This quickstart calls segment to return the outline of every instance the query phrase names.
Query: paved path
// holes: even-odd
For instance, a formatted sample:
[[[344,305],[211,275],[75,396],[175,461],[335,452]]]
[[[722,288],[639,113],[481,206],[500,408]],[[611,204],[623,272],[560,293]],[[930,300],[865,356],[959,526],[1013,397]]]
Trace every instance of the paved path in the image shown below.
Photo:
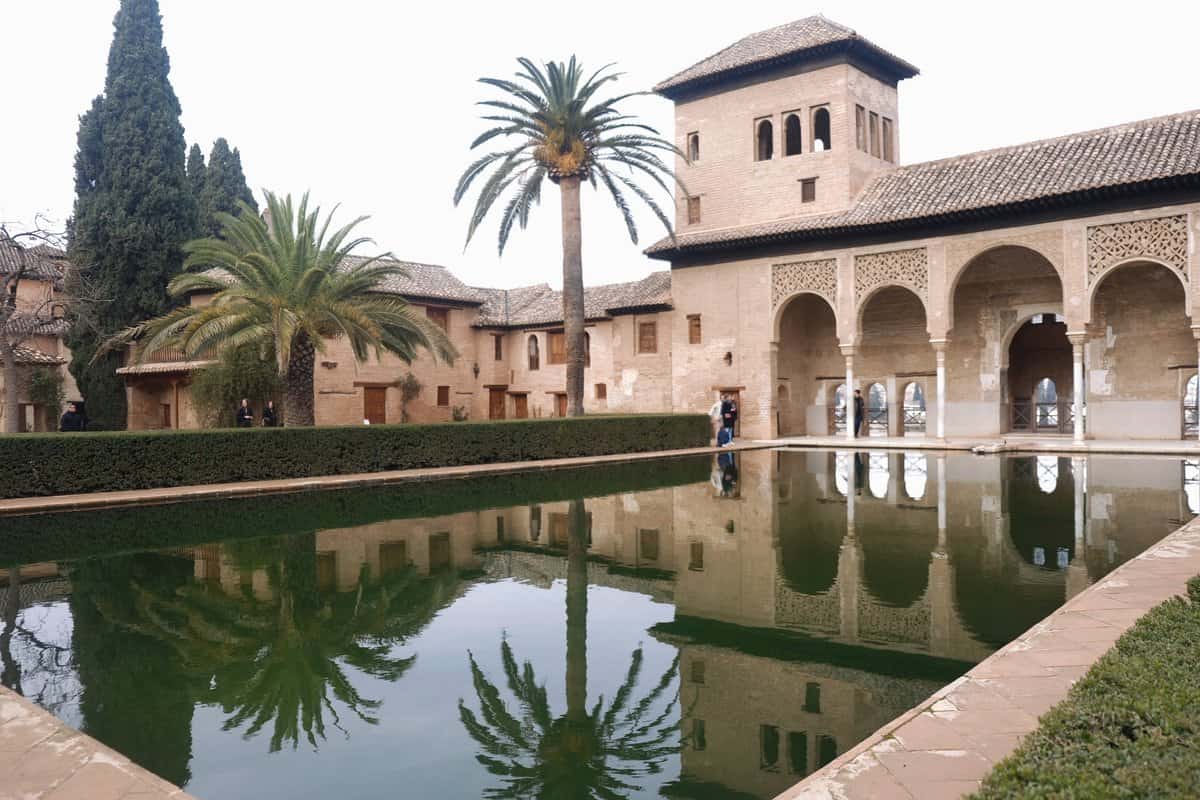
[[[89,737],[70,728],[49,713],[0,685],[0,800],[191,800],[190,795],[134,764],[126,758]]]
[[[1141,615],[1173,595],[1186,595],[1186,580],[1200,573],[1200,517],[1125,564],[1066,603],[1063,607],[914,709],[895,720],[815,774],[780,795],[777,800],[850,800],[884,798],[927,800],[961,797],[976,790],[993,765],[1014,750],[1023,736],[1037,728],[1037,718],[1065,698],[1069,690]]]
[[[7,499],[0,500],[0,517],[7,515],[60,512],[99,508],[157,504],[220,497],[229,497],[318,490],[329,490],[449,478],[465,478],[475,476],[627,462],[769,448],[770,443],[743,441],[724,448],[708,447],[662,451],[501,463],[276,480],[270,480],[151,489]]]

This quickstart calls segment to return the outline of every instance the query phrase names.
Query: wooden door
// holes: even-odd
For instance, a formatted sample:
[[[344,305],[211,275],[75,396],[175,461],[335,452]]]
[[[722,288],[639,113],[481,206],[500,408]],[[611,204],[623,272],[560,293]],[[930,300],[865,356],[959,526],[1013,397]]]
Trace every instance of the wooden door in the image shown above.
[[[567,417],[567,398],[566,394],[555,394],[556,412],[558,417]]]
[[[489,419],[497,420],[505,418],[505,392],[504,388],[491,388],[489,391]]]
[[[364,407],[363,418],[372,424],[386,424],[386,387],[364,387]]]
[[[160,404],[161,412],[161,424],[163,429],[170,429],[173,427],[172,422],[172,416],[171,405],[167,403]]]
[[[528,418],[528,396],[523,394],[521,395],[514,395],[514,417],[518,419],[523,419]]]

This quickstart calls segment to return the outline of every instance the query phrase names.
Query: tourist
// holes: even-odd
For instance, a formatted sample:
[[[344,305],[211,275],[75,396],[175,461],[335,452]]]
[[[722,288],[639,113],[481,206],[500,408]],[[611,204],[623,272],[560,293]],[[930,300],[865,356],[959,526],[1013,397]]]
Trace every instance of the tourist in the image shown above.
[[[854,425],[854,436],[859,438],[865,415],[865,404],[860,390],[855,389],[853,401]]]
[[[724,444],[729,444],[733,442],[734,433],[738,412],[736,402],[731,395],[726,395],[721,407],[722,424],[726,432]]]
[[[721,416],[722,404],[726,396],[722,392],[718,397],[710,408],[709,413],[710,418],[714,427],[714,436],[719,437],[719,432],[723,426],[721,420]]]
[[[248,403],[247,399],[243,398],[240,406],[237,411],[236,420],[237,427],[242,428],[249,428],[253,426],[254,418],[253,412]]]
[[[84,430],[84,418],[79,412],[76,404],[72,402],[67,405],[67,410],[62,416],[60,422],[60,431],[65,432],[78,432]]]
[[[276,427],[278,424],[273,402],[274,401],[268,401],[262,415],[262,427]]]

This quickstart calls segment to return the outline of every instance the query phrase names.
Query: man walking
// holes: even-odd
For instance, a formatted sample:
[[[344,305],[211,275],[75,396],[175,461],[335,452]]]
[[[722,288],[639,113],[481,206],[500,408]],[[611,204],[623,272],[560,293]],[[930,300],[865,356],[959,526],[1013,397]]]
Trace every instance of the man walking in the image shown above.
[[[859,438],[865,416],[865,403],[860,390],[855,389],[853,401],[854,421],[854,437]]]

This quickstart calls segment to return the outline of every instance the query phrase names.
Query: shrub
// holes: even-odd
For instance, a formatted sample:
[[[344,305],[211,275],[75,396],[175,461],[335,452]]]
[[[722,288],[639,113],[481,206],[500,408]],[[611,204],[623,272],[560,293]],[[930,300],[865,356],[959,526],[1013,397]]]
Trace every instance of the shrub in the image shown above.
[[[1064,797],[1089,798],[1194,797],[1200,784],[1200,635],[1200,581],[1189,582],[1189,599],[1173,598],[1147,613],[1097,662],[1064,701],[1042,718],[1040,727],[991,773],[976,796],[983,799]]]
[[[64,382],[61,370],[57,368],[48,368],[42,367],[33,370],[29,378],[29,401],[35,405],[44,407],[49,417],[48,421],[50,425],[56,426],[57,416],[63,408],[65,397]]]
[[[658,414],[412,425],[232,430],[43,434],[0,437],[0,498],[154,488],[271,479],[281,479],[666,450],[708,445],[710,432],[706,416]]]

